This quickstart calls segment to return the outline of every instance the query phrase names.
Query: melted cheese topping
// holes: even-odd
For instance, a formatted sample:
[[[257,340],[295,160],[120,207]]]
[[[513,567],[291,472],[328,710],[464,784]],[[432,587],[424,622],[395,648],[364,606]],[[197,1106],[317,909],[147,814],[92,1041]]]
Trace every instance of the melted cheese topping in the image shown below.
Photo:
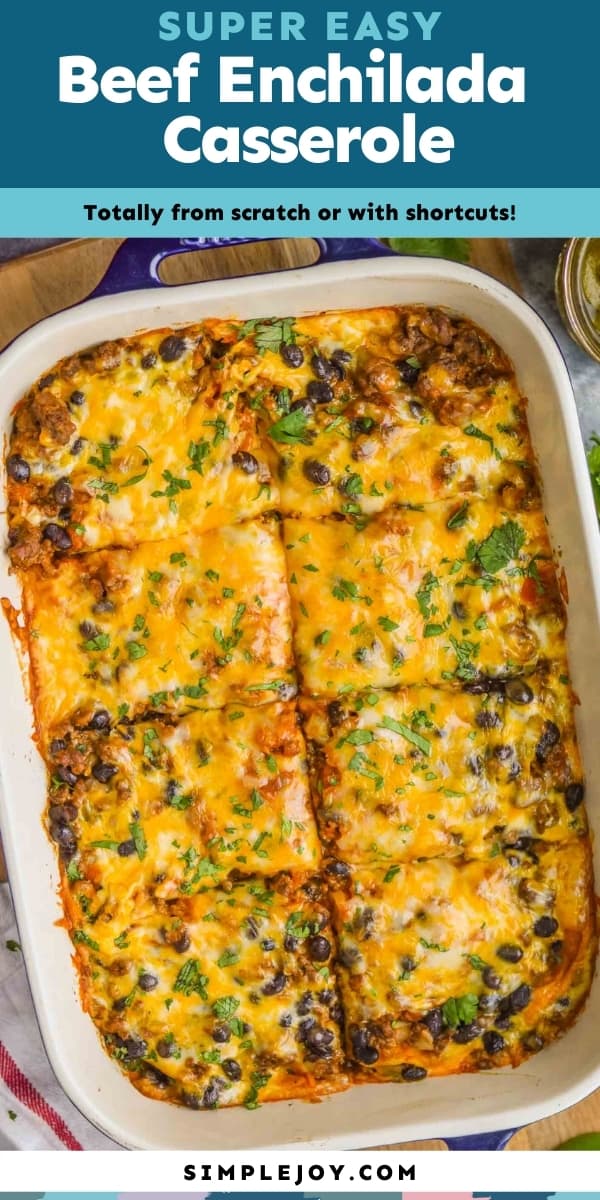
[[[523,839],[568,840],[587,831],[582,809],[570,813],[564,801],[564,789],[581,778],[568,686],[536,674],[501,694],[474,695],[416,686],[399,692],[370,692],[360,696],[348,695],[328,706],[321,701],[303,701],[306,734],[313,747],[313,787],[321,836],[330,853],[344,862],[362,864],[400,863],[434,857],[485,857],[507,852]],[[552,726],[560,735],[552,753],[544,754],[544,731]]]
[[[563,617],[543,515],[536,510],[519,513],[519,520],[483,502],[465,503],[458,508],[454,505],[429,506],[426,511],[392,510],[363,527],[337,520],[287,519],[285,529],[297,660],[306,689],[316,694],[336,693],[340,687],[390,687],[421,682],[459,684],[482,675],[502,676],[532,670],[562,631]]]
[[[406,1080],[517,1063],[562,1033],[586,999],[596,946],[590,855],[564,639],[564,612],[545,526],[523,400],[507,356],[481,329],[442,310],[416,306],[250,320],[211,320],[179,330],[156,330],[92,348],[57,364],[17,406],[7,463],[11,559],[21,578],[38,738],[48,766],[47,830],[59,849],[66,924],[73,940],[83,999],[110,1055],[144,1094],[197,1108],[321,1095],[367,1079]]]
[[[87,722],[98,708],[107,711],[111,719],[134,719],[148,712],[173,713],[196,707],[217,707],[238,696],[248,703],[262,703],[278,694],[293,695],[295,690],[284,557],[276,526],[251,523],[208,533],[90,554],[82,561],[72,558],[50,576],[37,569],[26,594],[27,616],[33,635],[31,654],[39,725],[49,731],[66,721]]]
[[[446,858],[375,871],[357,870],[346,888],[342,885],[332,894],[339,941],[340,975],[350,1050],[356,1061],[388,1078],[413,1078],[406,1068],[413,1065],[435,1075],[517,1063],[529,1046],[538,1049],[572,1019],[590,984],[591,909],[589,844],[580,841],[563,847],[549,846],[534,855],[513,851],[514,865],[501,856],[457,864]],[[540,936],[540,921],[553,932]]]

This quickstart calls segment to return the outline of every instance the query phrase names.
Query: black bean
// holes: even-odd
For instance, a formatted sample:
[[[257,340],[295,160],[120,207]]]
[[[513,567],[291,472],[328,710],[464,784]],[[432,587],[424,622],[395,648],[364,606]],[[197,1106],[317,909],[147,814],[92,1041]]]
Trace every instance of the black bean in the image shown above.
[[[565,800],[566,806],[569,812],[574,812],[582,804],[584,797],[584,787],[582,783],[572,783],[567,786],[565,793]]]
[[[143,972],[139,975],[138,984],[141,989],[146,992],[152,991],[158,984],[159,980],[157,976],[149,972]]]
[[[327,708],[328,717],[330,725],[333,728],[343,723],[347,715],[347,711],[339,700],[334,700],[328,703]]]
[[[70,454],[73,456],[77,456],[82,450],[85,444],[85,439],[81,437],[77,437],[70,447]]]
[[[498,713],[487,709],[482,709],[476,716],[476,723],[480,729],[490,729],[498,727],[501,723]]]
[[[414,971],[417,965],[415,960],[409,956],[403,956],[401,960],[401,965],[402,971],[410,973]]]
[[[535,753],[538,763],[543,764],[551,750],[560,740],[560,731],[557,725],[553,721],[547,720],[544,724],[541,736],[537,744]]]
[[[404,1081],[410,1082],[422,1080],[427,1076],[427,1070],[423,1067],[412,1064],[405,1064],[401,1069],[401,1076]]]
[[[89,724],[91,729],[98,731],[107,729],[110,725],[110,715],[106,709],[99,709],[94,712]]]
[[[496,679],[484,675],[480,675],[469,682],[464,683],[462,690],[470,694],[476,695],[491,694],[503,694],[504,690],[504,680]]]
[[[170,335],[163,339],[158,348],[158,353],[164,362],[172,362],[180,358],[186,349],[186,343],[184,339],[175,335]]]
[[[507,698],[513,703],[520,705],[527,705],[533,700],[534,696],[532,689],[523,679],[516,678],[506,680],[505,687],[505,693]]]
[[[302,365],[304,358],[304,353],[302,349],[299,345],[292,343],[282,343],[279,349],[280,356],[287,365],[293,368],[297,368]]]
[[[468,757],[467,764],[471,773],[478,777],[483,774],[484,766],[484,761],[481,755],[475,755],[475,754]]]
[[[324,989],[318,993],[319,999],[325,1004],[329,1004],[334,997],[334,992],[330,989]]]
[[[538,937],[545,938],[552,937],[559,927],[558,921],[553,917],[545,915],[537,919],[534,925],[534,932]]]
[[[306,459],[303,465],[303,474],[308,480],[318,486],[325,486],[330,483],[331,477],[331,473],[328,467],[324,464],[314,459]]]
[[[176,1052],[177,1048],[174,1039],[166,1037],[168,1038],[161,1038],[156,1044],[156,1051],[159,1056],[163,1058],[169,1058]]]
[[[118,856],[125,857],[130,856],[136,852],[135,840],[131,839],[120,842],[117,848]]]
[[[412,399],[408,403],[409,410],[412,416],[417,420],[422,420],[425,410],[423,406],[418,402]]]
[[[290,406],[290,412],[298,411],[302,411],[307,418],[314,416],[314,405],[307,397],[303,397],[294,401]]]
[[[190,936],[187,930],[182,930],[176,940],[170,943],[177,953],[184,953],[189,949],[191,942]]]
[[[490,992],[480,994],[478,1001],[478,1010],[483,1013],[488,1013],[496,1011],[499,1007],[500,1001],[499,996],[491,992]]]
[[[335,349],[332,353],[331,358],[336,361],[343,363],[347,363],[351,361],[352,357],[352,353],[340,347]]]
[[[107,598],[101,598],[93,607],[92,611],[96,614],[114,612],[116,607],[113,601],[112,601]]]
[[[397,367],[401,378],[403,382],[410,386],[416,382],[419,376],[421,367],[405,360],[397,362]]]
[[[50,743],[50,751],[52,755],[57,754],[67,749],[67,741],[62,738],[53,739]]]
[[[523,1045],[526,1050],[532,1053],[537,1052],[543,1048],[544,1044],[543,1038],[534,1031],[528,1031],[521,1039]]]
[[[55,772],[56,776],[60,781],[70,787],[75,787],[78,778],[75,774],[69,767],[61,765],[57,767]]]
[[[65,478],[61,478],[53,485],[52,492],[54,500],[61,506],[70,504],[73,498],[73,490],[69,481]]]
[[[289,953],[294,953],[298,946],[298,939],[290,934],[286,934],[283,941],[284,949]]]
[[[7,459],[7,473],[12,480],[19,483],[23,483],[28,481],[30,477],[30,468],[27,462],[19,454],[11,454]]]
[[[178,1095],[181,1101],[184,1106],[197,1111],[201,1106],[201,1101],[199,1095],[196,1093],[192,1093],[187,1091],[183,1091]]]
[[[276,943],[274,939],[270,938],[266,938],[261,941],[261,946],[264,951],[270,951],[275,949]]]
[[[490,966],[486,966],[482,973],[482,980],[486,987],[494,991],[498,990],[501,986],[501,978]]]
[[[92,774],[97,781],[101,783],[109,783],[117,772],[117,767],[112,764],[99,761],[92,768]]]
[[[242,1071],[238,1062],[232,1058],[223,1060],[221,1067],[227,1078],[233,1081],[239,1081],[242,1076]]]
[[[314,1002],[314,998],[311,992],[307,991],[302,996],[296,1006],[298,1014],[303,1016],[311,1010]]]
[[[464,605],[461,601],[455,601],[452,605],[452,611],[457,620],[461,621],[465,621],[467,617],[467,613],[466,609]]]
[[[326,380],[332,377],[333,372],[332,371],[331,365],[323,355],[319,354],[315,354],[311,361],[311,367],[314,374],[319,380]]]
[[[245,474],[250,475],[256,474],[259,468],[258,460],[250,453],[243,450],[237,450],[232,456],[232,463],[237,467],[241,469]]]
[[[549,951],[549,958],[551,962],[558,963],[562,960],[564,947],[564,941],[561,939],[557,939],[550,944]]]
[[[63,526],[59,525],[54,522],[50,522],[44,528],[42,538],[51,542],[58,550],[66,551],[70,549],[72,545],[71,537],[68,532]]]
[[[504,1038],[494,1030],[484,1032],[482,1041],[485,1051],[490,1055],[495,1055],[501,1052],[505,1046]]]
[[[375,425],[375,421],[370,417],[363,416],[355,418],[350,421],[350,433],[353,438],[357,436],[370,433]]]
[[[307,947],[310,959],[314,962],[325,963],[331,955],[331,946],[329,940],[325,937],[321,935],[314,935],[307,939]]]
[[[172,1079],[158,1068],[152,1064],[144,1064],[144,1074],[147,1080],[155,1087],[163,1090],[169,1087]]]
[[[263,994],[268,996],[273,995],[277,995],[284,991],[287,981],[287,976],[282,972],[278,972],[272,979],[267,981],[261,989]]]
[[[61,848],[66,854],[70,855],[74,854],[77,848],[77,838],[70,826],[62,823],[50,822],[50,833],[52,838]]]
[[[369,1042],[367,1031],[361,1027],[352,1031],[351,1036],[351,1041],[354,1055],[358,1061],[370,1065],[375,1063],[379,1058],[379,1053],[376,1047]]]
[[[147,1051],[147,1042],[137,1035],[131,1035],[124,1039],[123,1047],[126,1051],[128,1059],[134,1061],[138,1059],[143,1058]]]
[[[443,1031],[444,1025],[443,1013],[441,1007],[435,1007],[427,1013],[423,1019],[423,1023],[427,1028],[434,1039],[440,1036]]]
[[[498,947],[496,951],[497,956],[504,961],[515,964],[520,961],[523,955],[523,950],[516,944],[505,943]]]
[[[338,860],[334,860],[328,864],[326,869],[329,874],[339,877],[347,877],[350,873],[350,868],[345,862]]]
[[[510,1015],[499,1015],[496,1019],[496,1025],[498,1029],[502,1029],[504,1031],[510,1029],[511,1025]]]
[[[51,386],[55,382],[56,378],[56,373],[49,373],[40,379],[39,382],[38,387],[40,391]]]
[[[323,404],[330,403],[333,398],[333,391],[330,385],[324,381],[315,380],[308,383],[307,390],[307,396],[317,404]]]
[[[499,745],[494,748],[494,756],[501,762],[507,762],[513,757],[513,748],[507,745]]]
[[[246,919],[245,926],[246,935],[249,940],[256,940],[259,934],[260,928],[258,921],[252,914]]]
[[[511,993],[507,998],[510,1005],[510,1013],[515,1014],[527,1007],[531,999],[531,990],[528,985],[522,984]]]
[[[231,1031],[228,1025],[224,1024],[218,1024],[213,1030],[211,1036],[214,1041],[218,1043],[227,1043],[231,1038]]]
[[[154,351],[148,351],[142,356],[141,361],[141,365],[143,369],[148,369],[155,365],[156,361],[156,355]]]
[[[481,1026],[474,1022],[459,1025],[453,1034],[453,1041],[458,1044],[467,1044],[474,1040],[482,1034]]]
[[[324,1059],[331,1057],[333,1052],[331,1043],[335,1040],[333,1031],[324,1028],[315,1022],[307,1031],[303,1039],[304,1044],[311,1055],[317,1058]]]
[[[99,632],[98,626],[88,620],[82,620],[79,625],[79,631],[82,637],[87,640],[91,639],[97,636]]]
[[[73,804],[67,803],[65,804],[52,804],[49,808],[49,819],[57,824],[67,824],[76,820],[78,813],[78,808]]]
[[[282,1028],[287,1028],[291,1026],[293,1021],[293,1015],[290,1013],[285,1013],[280,1017],[279,1024]]]
[[[74,390],[71,394],[69,400],[70,403],[76,406],[81,406],[85,400],[84,393],[80,390]]]
[[[220,1079],[216,1078],[210,1081],[202,1096],[202,1106],[211,1108],[217,1106],[224,1084]]]

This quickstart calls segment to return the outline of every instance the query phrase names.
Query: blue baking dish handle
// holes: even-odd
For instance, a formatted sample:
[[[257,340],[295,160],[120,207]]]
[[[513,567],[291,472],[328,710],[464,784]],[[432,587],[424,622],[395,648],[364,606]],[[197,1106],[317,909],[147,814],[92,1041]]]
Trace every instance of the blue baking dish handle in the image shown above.
[[[501,1131],[467,1135],[460,1137],[444,1139],[449,1150],[454,1151],[503,1151],[518,1129],[514,1128]]]
[[[272,240],[256,237],[224,238],[201,237],[189,239],[126,239],[117,251],[102,280],[91,294],[92,298],[116,294],[137,289],[169,286],[160,279],[159,270],[161,263],[171,256],[192,251],[215,249]],[[394,256],[394,251],[375,238],[315,238],[320,253],[317,263],[346,261],[376,257]]]

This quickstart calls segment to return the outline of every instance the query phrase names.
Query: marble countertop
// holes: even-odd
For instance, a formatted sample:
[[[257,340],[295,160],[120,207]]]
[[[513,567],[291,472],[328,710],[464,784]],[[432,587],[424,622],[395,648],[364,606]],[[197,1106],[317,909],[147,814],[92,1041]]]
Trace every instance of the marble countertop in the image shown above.
[[[574,387],[582,432],[586,444],[594,431],[600,435],[600,365],[591,360],[571,339],[564,329],[558,312],[554,295],[554,274],[559,252],[564,239],[513,239],[510,243],[516,267],[525,297],[545,320],[556,337],[565,356]],[[0,239],[0,262],[57,243],[58,239]]]

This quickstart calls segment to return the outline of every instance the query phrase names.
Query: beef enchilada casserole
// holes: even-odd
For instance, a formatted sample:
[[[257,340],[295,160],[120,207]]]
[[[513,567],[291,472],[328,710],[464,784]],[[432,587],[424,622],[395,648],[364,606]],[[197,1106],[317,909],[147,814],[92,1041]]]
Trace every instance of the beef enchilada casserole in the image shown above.
[[[217,319],[103,343],[60,361],[18,403],[7,453],[9,555],[20,582],[36,740],[47,767],[46,827],[59,855],[62,898],[84,1005],[112,1058],[143,1094],[198,1109],[320,1096],[368,1081],[416,1082],[429,1076],[515,1066],[554,1040],[572,1023],[588,996],[596,954],[596,920],[590,847],[565,636],[565,585],[550,546],[525,408],[510,359],[482,329],[446,310],[416,306],[325,313],[297,318]]]

